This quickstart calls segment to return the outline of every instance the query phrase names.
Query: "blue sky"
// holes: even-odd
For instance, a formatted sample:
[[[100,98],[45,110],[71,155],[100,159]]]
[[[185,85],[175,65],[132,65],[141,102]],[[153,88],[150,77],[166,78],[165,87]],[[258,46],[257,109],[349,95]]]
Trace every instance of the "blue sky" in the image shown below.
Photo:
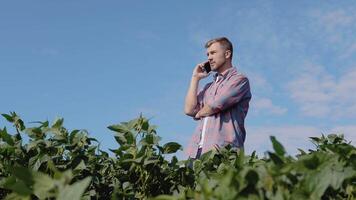
[[[356,20],[354,1],[299,1],[140,1],[1,1],[0,6],[0,113],[16,111],[26,122],[64,117],[66,127],[70,129],[86,129],[102,143],[104,150],[117,147],[112,134],[106,126],[135,118],[141,112],[155,124],[163,142],[176,141],[185,146],[197,123],[183,113],[184,100],[194,66],[206,59],[204,44],[209,39],[221,36],[227,36],[234,44],[234,66],[249,78],[253,95],[246,121],[247,136],[245,146],[248,153],[256,150],[261,155],[271,147],[268,135],[275,135],[285,146],[290,154],[294,155],[298,148],[306,149],[314,147],[307,137],[331,133],[344,133],[347,140],[356,141],[356,97],[353,93],[356,89]],[[200,82],[200,87],[212,80],[211,76]],[[4,119],[0,119],[0,126],[10,126]]]

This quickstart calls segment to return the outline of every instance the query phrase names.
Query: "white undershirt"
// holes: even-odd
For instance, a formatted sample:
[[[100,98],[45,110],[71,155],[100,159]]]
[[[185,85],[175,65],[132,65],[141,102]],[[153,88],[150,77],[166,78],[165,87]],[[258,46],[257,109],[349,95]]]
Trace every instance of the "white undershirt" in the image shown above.
[[[208,117],[204,117],[203,127],[201,135],[200,141],[198,145],[198,146],[200,149],[203,145],[205,135],[207,123],[209,118],[211,118],[211,116],[206,116]],[[216,82],[220,81],[219,80],[219,75],[216,79]]]

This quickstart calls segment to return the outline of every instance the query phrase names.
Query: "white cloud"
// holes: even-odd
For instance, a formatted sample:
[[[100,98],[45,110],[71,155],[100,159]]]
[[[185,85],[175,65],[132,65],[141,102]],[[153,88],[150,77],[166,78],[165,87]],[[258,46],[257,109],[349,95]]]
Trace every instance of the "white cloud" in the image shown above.
[[[293,155],[299,152],[298,151],[297,148],[305,149],[314,147],[309,141],[308,137],[317,136],[321,135],[320,130],[316,128],[307,126],[265,126],[261,127],[247,127],[247,133],[245,145],[246,152],[250,153],[255,149],[259,155],[263,155],[264,152],[268,150],[272,150],[272,145],[269,137],[273,135],[277,138],[287,150],[288,154]]]
[[[255,71],[256,72],[248,72],[246,73],[248,78],[249,79],[252,90],[256,92],[272,92],[273,89],[271,84],[268,82],[264,76]]]
[[[337,28],[350,26],[354,22],[356,18],[356,14],[351,14],[354,12],[348,12],[347,10],[343,9],[337,9],[339,10],[334,10],[327,12],[316,11],[311,14],[318,19],[321,24],[323,24],[327,31],[333,31],[337,29]]]
[[[286,113],[288,108],[284,108],[280,106],[274,104],[271,99],[264,97],[260,97],[265,95],[266,94],[270,94],[273,92],[273,88],[271,84],[261,75],[256,72],[252,73],[249,73],[248,77],[250,81],[251,89],[253,92],[253,98],[252,98],[250,103],[251,107],[250,109],[252,113],[256,114],[265,113],[277,115],[281,115]]]
[[[309,149],[315,149],[314,145],[309,137],[319,137],[323,134],[326,135],[334,133],[340,134],[344,134],[346,141],[352,141],[352,145],[356,145],[356,126],[338,126],[329,129],[310,126],[298,125],[291,125],[287,126],[271,126],[251,127],[247,127],[247,134],[245,144],[245,149],[247,154],[251,154],[255,149],[258,155],[262,156],[264,152],[268,150],[272,150],[272,144],[270,140],[270,136],[275,136],[280,143],[284,146],[288,154],[293,156],[299,153],[298,148],[302,149],[306,151]]]
[[[345,7],[331,10],[327,10],[323,9],[313,10],[310,14],[313,20],[312,22],[313,26],[311,28],[316,30],[315,34],[317,34],[319,38],[325,39],[325,49],[333,50],[337,53],[336,57],[340,59],[345,59],[350,57],[356,50],[356,40],[354,32],[356,31],[356,18],[355,7],[348,6],[350,7]]]
[[[256,98],[258,99],[252,98],[251,103],[251,110],[256,113],[267,112],[265,113],[280,115],[284,114],[287,112],[287,108],[284,108],[273,104],[271,99],[265,98]]]
[[[356,42],[355,42],[349,46],[342,55],[338,56],[342,59],[345,59],[351,57],[353,55],[355,55],[356,51]]]
[[[298,77],[287,84],[287,89],[289,90],[291,98],[298,103],[303,114],[307,116],[335,118],[344,117],[356,117],[356,95],[352,95],[355,90],[356,92],[356,68],[353,68],[338,78],[324,70],[322,66],[307,63]]]

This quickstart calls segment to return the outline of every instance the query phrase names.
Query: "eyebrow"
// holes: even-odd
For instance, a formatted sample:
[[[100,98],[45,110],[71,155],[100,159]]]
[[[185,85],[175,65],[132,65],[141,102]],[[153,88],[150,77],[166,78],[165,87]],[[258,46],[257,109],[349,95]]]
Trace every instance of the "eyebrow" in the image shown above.
[[[216,51],[217,50],[212,50],[209,52],[207,52],[207,55],[209,55],[209,53],[215,53]]]

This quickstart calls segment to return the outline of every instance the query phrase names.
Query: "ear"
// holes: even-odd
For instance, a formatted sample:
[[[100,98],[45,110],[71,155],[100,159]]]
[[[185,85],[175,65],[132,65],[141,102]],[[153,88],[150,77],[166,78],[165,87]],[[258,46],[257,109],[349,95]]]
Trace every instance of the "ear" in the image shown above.
[[[225,58],[231,58],[231,51],[230,50],[226,50],[225,53]]]
[[[231,51],[230,50],[226,50],[225,53],[225,58],[231,58]]]

